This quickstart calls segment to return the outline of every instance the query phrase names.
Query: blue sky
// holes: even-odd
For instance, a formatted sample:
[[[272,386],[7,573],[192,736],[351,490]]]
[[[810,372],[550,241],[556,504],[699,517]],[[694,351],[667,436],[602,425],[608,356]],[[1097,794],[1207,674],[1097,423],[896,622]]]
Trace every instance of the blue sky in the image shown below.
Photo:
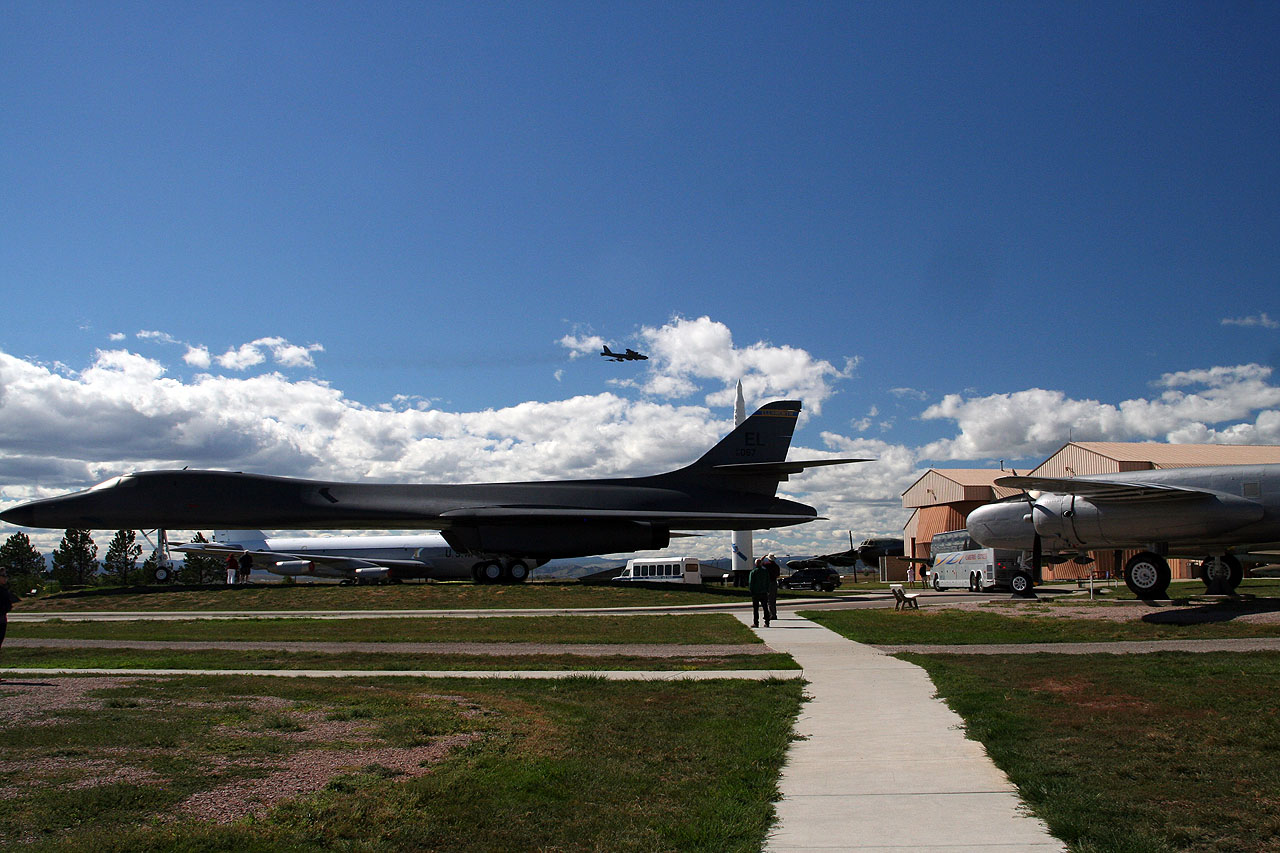
[[[726,390],[745,371],[750,402],[802,393],[809,414],[796,437],[797,452],[874,454],[885,462],[789,485],[855,535],[888,532],[906,520],[894,498],[929,465],[985,466],[1000,459],[1038,461],[1070,438],[1280,443],[1280,392],[1271,371],[1280,352],[1280,6],[1270,3],[453,4],[103,3],[5,3],[0,45],[0,273],[6,318],[0,330],[0,504],[74,487],[119,468],[178,463],[303,475],[335,472],[389,479],[550,476],[637,470],[695,457],[732,416]],[[602,341],[654,352],[646,364],[610,365],[588,352]],[[357,447],[343,444],[354,417],[368,433]]]

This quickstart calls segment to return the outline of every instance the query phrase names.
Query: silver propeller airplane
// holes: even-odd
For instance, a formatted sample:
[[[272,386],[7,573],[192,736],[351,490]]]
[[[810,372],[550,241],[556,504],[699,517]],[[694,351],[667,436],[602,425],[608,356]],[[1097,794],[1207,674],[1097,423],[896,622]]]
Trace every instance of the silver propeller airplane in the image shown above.
[[[1280,561],[1280,464],[1182,468],[1067,478],[1012,476],[996,478],[996,485],[1024,490],[1024,494],[978,508],[968,516],[968,534],[984,547],[1023,550],[1037,566],[1043,554],[1083,554],[1088,551],[1141,549],[1124,567],[1125,584],[1141,599],[1165,598],[1171,578],[1168,556],[1203,560],[1202,577],[1211,592],[1233,593],[1243,574],[1240,558],[1271,562]]]
[[[460,553],[500,555],[509,559],[544,560],[666,548],[676,530],[755,530],[799,524],[818,519],[813,507],[776,497],[777,484],[808,468],[866,460],[832,459],[787,462],[786,457],[801,406],[797,401],[777,401],[763,406],[693,464],[675,471],[646,477],[487,484],[382,484],[330,482],[218,471],[180,470],[140,472],[118,477],[82,492],[27,503],[0,513],[0,520],[27,527],[110,529],[438,529],[450,547]]]

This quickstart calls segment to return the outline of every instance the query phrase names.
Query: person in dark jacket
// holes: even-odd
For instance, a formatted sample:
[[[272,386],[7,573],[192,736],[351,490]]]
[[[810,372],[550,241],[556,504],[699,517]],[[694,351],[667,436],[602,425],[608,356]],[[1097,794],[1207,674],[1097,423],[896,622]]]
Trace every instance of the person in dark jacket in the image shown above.
[[[2,646],[7,628],[7,616],[16,600],[11,591],[8,584],[8,578],[6,573],[0,572],[0,646]]]
[[[768,600],[768,592],[770,584],[769,570],[758,562],[748,574],[748,585],[752,597],[753,619],[753,627],[759,627],[759,620],[760,610],[763,609],[765,627],[769,627],[771,618]]]
[[[770,579],[768,594],[768,600],[769,618],[774,620],[778,619],[777,608],[777,594],[779,586],[781,571],[780,565],[777,561],[776,556],[768,553],[762,560],[763,567],[767,569]]]

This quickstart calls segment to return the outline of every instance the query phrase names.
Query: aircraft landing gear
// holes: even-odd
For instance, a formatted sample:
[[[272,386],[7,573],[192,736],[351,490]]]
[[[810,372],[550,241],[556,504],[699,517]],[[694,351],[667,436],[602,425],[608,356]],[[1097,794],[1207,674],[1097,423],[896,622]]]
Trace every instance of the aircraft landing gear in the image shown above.
[[[473,581],[478,584],[507,583],[521,583],[527,580],[530,571],[528,565],[520,559],[507,562],[489,561],[480,563],[472,568]]]
[[[1213,595],[1230,595],[1234,594],[1243,577],[1243,568],[1240,562],[1234,555],[1226,554],[1219,557],[1207,557],[1200,567],[1199,576],[1206,586],[1206,594]]]
[[[1165,598],[1171,578],[1171,571],[1166,558],[1152,552],[1142,552],[1127,560],[1124,570],[1124,577],[1127,587],[1140,599],[1148,600]]]

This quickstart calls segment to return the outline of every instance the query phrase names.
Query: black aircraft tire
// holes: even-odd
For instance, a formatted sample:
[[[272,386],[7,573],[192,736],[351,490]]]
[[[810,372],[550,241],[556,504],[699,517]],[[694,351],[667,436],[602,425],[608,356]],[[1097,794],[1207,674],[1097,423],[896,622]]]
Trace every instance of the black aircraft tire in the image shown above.
[[[503,570],[500,564],[496,561],[482,562],[473,568],[473,573],[477,584],[488,584],[501,582],[504,576]]]
[[[1124,570],[1125,583],[1133,594],[1141,600],[1165,599],[1171,578],[1171,571],[1167,561],[1159,555],[1152,552],[1141,552],[1126,562]]]
[[[1227,572],[1226,577],[1222,579],[1223,588],[1228,595],[1233,594],[1243,578],[1243,568],[1238,558],[1231,554],[1227,554],[1221,557],[1222,566]],[[1212,569],[1214,561],[1214,557],[1208,557],[1201,566],[1200,578],[1206,585],[1207,590],[1212,588],[1212,582],[1209,574]]]
[[[504,569],[504,577],[508,582],[515,583],[522,583],[527,580],[529,573],[528,565],[521,561],[514,561]]]
[[[1030,594],[1033,588],[1033,579],[1029,572],[1019,570],[1013,573],[1010,579],[1010,587],[1013,594],[1020,596],[1026,596]]]

